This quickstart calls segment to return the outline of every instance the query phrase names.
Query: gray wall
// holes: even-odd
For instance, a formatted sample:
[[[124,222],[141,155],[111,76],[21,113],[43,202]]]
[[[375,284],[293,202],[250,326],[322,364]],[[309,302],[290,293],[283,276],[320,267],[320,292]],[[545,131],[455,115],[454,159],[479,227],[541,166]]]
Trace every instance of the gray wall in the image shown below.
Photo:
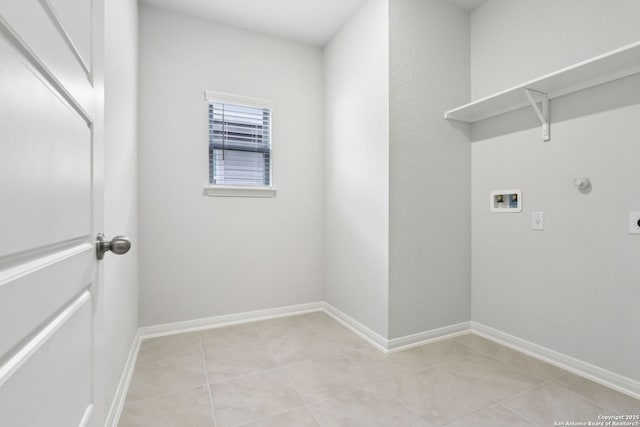
[[[472,12],[471,27],[471,83],[472,99],[478,99],[496,92],[530,80],[638,40],[640,29],[638,14],[640,3],[636,0],[490,0]]]
[[[140,214],[141,325],[152,325],[317,301],[322,299],[323,199],[322,195],[323,133],[322,55],[319,49],[230,28],[143,5],[141,9],[140,30]],[[206,89],[276,101],[273,119],[273,181],[278,190],[277,197],[268,199],[203,197],[203,190],[208,184],[208,106],[203,97]]]
[[[324,293],[326,301],[379,334],[388,337],[388,241],[389,160],[388,0],[368,0],[330,42],[324,52],[325,118],[325,167],[324,171],[325,193],[325,259],[326,273]]]
[[[105,202],[104,233],[109,237],[121,234],[129,236],[133,242],[132,250],[125,256],[108,256],[104,263],[104,288],[105,304],[104,327],[107,351],[105,355],[106,371],[105,379],[107,410],[113,397],[138,327],[138,259],[139,241],[138,237],[137,144],[138,6],[136,0],[110,0],[105,3],[106,26],[105,31],[105,185],[104,192]]]
[[[389,291],[389,337],[395,338],[470,320],[470,146],[463,128],[443,120],[443,111],[469,101],[469,14],[444,0],[391,0],[390,5],[390,116],[389,229],[390,276]]]
[[[638,337],[640,289],[640,236],[628,235],[628,211],[640,210],[640,143],[640,77],[636,76],[554,100],[551,106],[551,141],[543,143],[534,114],[530,108],[479,123],[474,129],[472,151],[472,320],[640,381],[640,341]],[[471,22],[473,95],[482,96],[640,39],[640,1],[613,1],[491,0],[473,13]],[[524,211],[519,214],[490,214],[488,207],[490,190],[522,188]],[[590,194],[581,194],[572,184],[574,177],[589,176],[594,186]],[[531,231],[531,211],[545,211],[545,231]]]

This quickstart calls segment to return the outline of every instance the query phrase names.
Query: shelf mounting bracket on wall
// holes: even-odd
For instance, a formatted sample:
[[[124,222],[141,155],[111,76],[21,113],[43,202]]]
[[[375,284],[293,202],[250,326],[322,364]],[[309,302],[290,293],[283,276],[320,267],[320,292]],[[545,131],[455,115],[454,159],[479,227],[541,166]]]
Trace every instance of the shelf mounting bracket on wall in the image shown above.
[[[549,141],[550,139],[549,107],[549,99],[548,94],[536,91],[532,89],[524,88],[524,91],[533,109],[541,123],[542,127],[542,131],[543,141]],[[541,103],[542,109],[538,108],[538,103]],[[534,96],[538,98],[537,101]]]

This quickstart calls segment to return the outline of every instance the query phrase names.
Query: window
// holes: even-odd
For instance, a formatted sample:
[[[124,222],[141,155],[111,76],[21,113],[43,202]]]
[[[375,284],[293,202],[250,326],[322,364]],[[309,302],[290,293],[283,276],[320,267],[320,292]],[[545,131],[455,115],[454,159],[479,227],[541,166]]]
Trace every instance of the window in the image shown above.
[[[206,97],[209,104],[209,184],[213,187],[221,186],[248,187],[272,187],[272,160],[271,141],[272,103],[265,101],[207,92]]]

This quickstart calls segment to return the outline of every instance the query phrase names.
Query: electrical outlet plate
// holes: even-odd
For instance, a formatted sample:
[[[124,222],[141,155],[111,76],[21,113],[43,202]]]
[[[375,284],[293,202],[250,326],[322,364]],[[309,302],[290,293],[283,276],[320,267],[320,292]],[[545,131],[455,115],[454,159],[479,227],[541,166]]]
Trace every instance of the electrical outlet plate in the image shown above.
[[[545,213],[537,211],[539,212],[532,212],[532,222],[531,226],[532,230],[541,231],[545,230],[544,229],[544,214]]]
[[[640,235],[640,212],[630,212],[629,217],[629,233],[632,234],[636,234]]]

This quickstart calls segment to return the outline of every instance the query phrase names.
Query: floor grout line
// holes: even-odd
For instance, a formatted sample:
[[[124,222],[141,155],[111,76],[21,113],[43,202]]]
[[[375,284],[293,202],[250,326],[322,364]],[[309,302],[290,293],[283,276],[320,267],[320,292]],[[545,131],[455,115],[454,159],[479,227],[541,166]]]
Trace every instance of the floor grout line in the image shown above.
[[[289,364],[284,365],[276,358],[268,344],[264,340],[259,331],[255,326],[251,325],[253,332],[255,332],[258,338],[259,342],[263,344],[269,353],[276,364],[275,367],[266,369],[259,371],[227,378],[217,381],[209,382],[209,384],[220,384],[261,374],[287,368],[287,367],[299,365],[316,359],[311,359],[298,362],[294,362]],[[220,329],[218,328],[211,328],[214,329]],[[260,323],[258,322],[252,322],[255,323]]]
[[[307,404],[306,406],[313,418],[318,424],[320,427],[324,427],[323,423],[322,423],[317,415],[314,411],[311,405]]]
[[[552,383],[556,378],[552,379],[539,384],[517,393],[502,400],[496,401],[496,404],[510,411],[531,423],[536,426],[539,426],[539,424],[530,419],[516,410],[507,406],[504,404],[506,401],[521,397],[531,392],[536,389],[548,384]]]
[[[298,410],[302,408],[306,408],[308,406],[305,404],[297,406],[296,406],[271,415],[250,420],[241,424],[235,425],[232,427],[243,427],[253,423],[265,420],[281,415],[286,414],[293,411]]]
[[[206,382],[206,375],[205,377],[205,383],[186,386],[184,388],[174,389],[165,393],[133,400],[127,401],[125,395],[125,401],[123,407],[136,403],[151,400],[156,400],[161,399],[181,393],[200,388],[208,385]],[[154,364],[172,362],[182,359],[188,359],[196,357],[200,351],[200,345],[198,349],[188,354],[184,354],[180,356],[172,357],[165,357],[160,359],[147,361],[143,361],[143,364]],[[136,372],[140,366],[138,362],[140,362],[139,357],[136,361],[132,377],[132,383]],[[131,384],[127,393],[127,397],[131,388]]]
[[[496,404],[507,410],[513,413],[529,422],[535,426],[540,427],[540,425],[522,414],[515,410],[506,406],[501,403],[498,403]]]
[[[343,392],[327,397],[307,403],[307,406],[313,406],[319,404],[341,397],[354,393],[361,391],[363,387],[371,386],[385,382],[383,381],[378,381],[374,382],[368,384],[359,386],[353,389]]]
[[[215,408],[213,401],[212,393],[209,380],[208,370],[208,366],[206,360],[206,356],[204,350],[204,346],[201,335],[198,334],[200,346],[204,369],[207,390],[209,398],[210,407],[215,427],[218,424],[217,419]]]
[[[530,387],[526,389],[516,393],[506,398],[502,399],[496,401],[496,403],[502,404],[508,400],[511,400],[522,396],[538,388],[551,383],[556,379],[551,379],[553,380],[548,380]]]
[[[273,368],[236,377],[226,380],[214,383],[208,383],[210,396],[211,396],[211,384],[218,384],[239,379],[245,378],[279,370],[285,373],[288,381],[292,387],[300,397],[303,403],[302,405],[296,406],[269,416],[251,420],[236,427],[240,427],[258,421],[270,418],[274,416],[289,412],[306,406],[306,402],[300,393],[295,387],[286,373],[283,366],[280,366],[279,362],[261,335],[258,329],[252,326],[253,331],[255,332],[259,340],[265,347],[278,366]],[[215,417],[215,409],[212,402],[212,408]],[[203,356],[204,354],[204,347],[203,349]],[[206,364],[206,357],[205,362]]]
[[[203,388],[209,386],[206,384],[199,384],[199,385],[187,387],[187,388],[176,390],[169,392],[153,396],[126,402],[123,406],[127,406],[129,405],[147,401],[158,400],[173,396],[179,394],[198,389]]]
[[[554,385],[588,402],[601,408],[609,411],[613,413],[619,413],[620,411],[610,408],[599,402],[593,399],[589,398],[574,391],[556,382],[559,379],[570,374],[570,372],[567,373],[549,382]],[[594,384],[604,388],[608,391],[613,391],[621,394],[627,397],[632,398],[631,396],[627,396],[615,390],[608,388],[597,383]],[[589,381],[591,381],[587,379],[582,379]]]
[[[432,426],[432,425],[429,421],[424,418],[419,414],[414,411],[403,401],[399,398],[392,392],[390,392],[391,395],[397,402],[420,420],[425,421],[428,426]]]
[[[535,384],[525,389],[503,399],[497,399],[485,394],[488,398],[498,404],[525,394],[543,385],[550,383],[563,376],[567,374],[566,373],[548,380],[533,375],[521,368],[494,358],[486,353],[492,350],[487,350],[486,352],[478,353],[471,355],[449,362],[437,367],[448,374],[460,379],[455,373],[448,371],[442,368],[457,361],[479,355],[483,355],[506,367],[520,372],[541,382]]]
[[[322,425],[313,412],[309,406],[305,398],[297,387],[291,379],[285,367],[279,366],[287,379],[287,380],[291,386],[296,392],[302,401],[304,405],[289,409],[289,411],[297,409],[301,407],[306,407],[309,411],[318,424],[322,427]],[[264,338],[256,327],[256,332],[259,338],[263,344],[267,348],[269,352],[276,362],[280,365],[280,363],[273,353],[270,347],[266,343]],[[304,319],[302,319],[302,320],[304,324]]]
[[[487,398],[492,404],[488,406],[473,412],[458,419],[454,420],[446,424],[451,424],[455,422],[459,421],[465,418],[470,417],[482,412],[495,405],[499,402],[483,390],[481,393],[483,397]],[[442,368],[441,366],[436,366],[436,369],[440,370],[443,373],[454,378],[459,381],[464,380],[451,373]],[[457,360],[461,360],[467,357],[462,358]],[[469,357],[474,355],[470,355]]]

